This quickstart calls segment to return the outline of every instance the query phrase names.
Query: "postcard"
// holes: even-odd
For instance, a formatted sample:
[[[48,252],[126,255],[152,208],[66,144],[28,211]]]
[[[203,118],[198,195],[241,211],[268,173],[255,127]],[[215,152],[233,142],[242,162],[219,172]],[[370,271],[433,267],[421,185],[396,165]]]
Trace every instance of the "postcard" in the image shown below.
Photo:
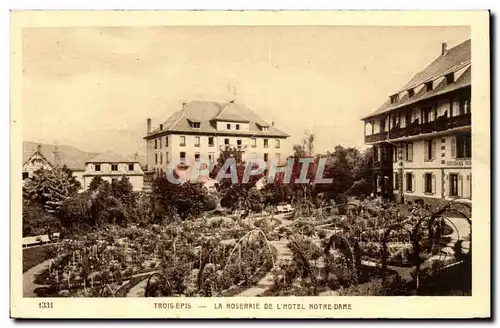
[[[490,307],[490,62],[489,11],[11,11],[11,316],[15,318],[490,318]]]

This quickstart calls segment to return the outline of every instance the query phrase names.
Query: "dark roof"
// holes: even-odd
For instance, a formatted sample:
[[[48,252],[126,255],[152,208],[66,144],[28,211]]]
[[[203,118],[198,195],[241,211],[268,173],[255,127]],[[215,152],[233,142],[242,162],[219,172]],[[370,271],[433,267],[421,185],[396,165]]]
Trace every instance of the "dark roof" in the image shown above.
[[[376,116],[413,103],[441,94],[453,91],[471,85],[471,56],[470,49],[472,40],[468,40],[448,50],[445,54],[438,57],[422,71],[414,75],[412,79],[401,89],[393,94],[398,94],[426,83],[440,78],[450,73],[458,71],[468,66],[464,74],[457,79],[454,83],[447,85],[446,82],[441,82],[438,86],[434,86],[433,90],[427,93],[424,87],[410,99],[407,92],[396,102],[391,104],[389,99],[381,106],[369,115],[364,118],[365,119]]]
[[[215,134],[221,132],[216,130],[214,122],[218,120],[236,122],[248,122],[250,127],[248,131],[229,131],[233,134],[237,134],[246,135],[250,134],[262,136],[274,136],[289,137],[286,133],[269,124],[252,111],[244,106],[233,102],[225,103],[210,101],[193,101],[186,104],[183,109],[172,114],[162,125],[162,129],[159,127],[147,135],[146,138],[158,134],[162,134],[166,132],[184,132],[211,133]],[[192,128],[190,122],[196,122],[200,123],[200,128]],[[260,127],[268,127],[268,131],[261,131]]]
[[[116,153],[112,152],[106,152],[100,154],[93,158],[87,161],[87,163],[130,163],[137,162],[139,161],[135,159],[130,157],[126,157]]]
[[[60,165],[64,165],[73,170],[85,170],[85,162],[96,155],[96,153],[88,153],[70,146],[61,145],[57,146],[55,145],[41,144],[33,142],[23,141],[23,164],[27,162],[33,155],[37,151],[37,147],[40,146],[40,151],[50,164],[54,166],[55,156],[55,152],[57,151]]]

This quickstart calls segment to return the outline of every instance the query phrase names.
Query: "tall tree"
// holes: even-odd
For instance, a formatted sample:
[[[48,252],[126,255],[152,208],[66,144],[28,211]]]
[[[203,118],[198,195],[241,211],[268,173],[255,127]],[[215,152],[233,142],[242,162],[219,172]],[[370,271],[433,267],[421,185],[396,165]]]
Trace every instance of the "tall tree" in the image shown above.
[[[48,213],[56,214],[65,200],[75,195],[82,185],[72,176],[71,171],[64,167],[55,167],[51,169],[41,169],[35,172],[32,178],[27,181],[23,188],[23,196],[31,201],[42,205]]]

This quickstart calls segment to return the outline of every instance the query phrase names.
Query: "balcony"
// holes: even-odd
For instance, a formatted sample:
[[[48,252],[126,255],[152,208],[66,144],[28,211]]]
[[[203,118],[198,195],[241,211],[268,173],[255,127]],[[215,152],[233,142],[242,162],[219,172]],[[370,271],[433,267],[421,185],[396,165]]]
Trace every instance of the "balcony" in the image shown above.
[[[434,121],[419,124],[418,120],[415,122],[403,128],[395,127],[388,132],[386,131],[376,134],[365,136],[365,143],[374,143],[386,140],[392,140],[404,137],[415,136],[417,135],[443,131],[460,127],[471,126],[471,114],[469,113],[449,118],[445,116],[439,117]]]

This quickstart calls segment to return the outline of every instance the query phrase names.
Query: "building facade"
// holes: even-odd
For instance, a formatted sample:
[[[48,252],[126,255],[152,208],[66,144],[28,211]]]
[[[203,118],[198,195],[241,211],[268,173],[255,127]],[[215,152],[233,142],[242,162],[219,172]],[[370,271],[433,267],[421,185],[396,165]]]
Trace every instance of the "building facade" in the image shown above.
[[[181,110],[173,114],[163,123],[152,131],[151,120],[147,118],[147,134],[144,138],[147,144],[147,174],[151,177],[163,174],[172,163],[181,163],[188,167],[194,164],[196,160],[202,159],[215,163],[219,157],[221,150],[227,146],[240,148],[243,152],[243,160],[247,161],[253,158],[260,158],[269,163],[272,159],[278,159],[279,163],[285,162],[287,157],[285,153],[287,134],[279,130],[272,124],[268,124],[249,109],[234,102],[225,103],[198,101],[193,101],[188,103],[184,103]]]
[[[142,191],[144,182],[144,173],[139,163],[136,159],[130,159],[114,153],[104,153],[97,156],[86,163],[85,171],[83,173],[83,185],[82,183],[83,190],[87,190],[93,178],[99,176],[105,181],[111,182],[115,179],[120,179],[124,176],[128,178],[133,187],[133,191]]]
[[[442,43],[441,54],[431,64],[412,78],[405,87],[392,94],[381,107],[363,119],[365,126],[365,143],[373,146],[374,154],[374,194],[386,199],[395,199],[400,202],[416,202],[432,203],[454,199],[465,202],[471,202],[472,190],[471,86],[471,70],[470,39],[448,50],[446,43]]]
[[[56,166],[61,166],[66,165],[71,171],[73,176],[83,187],[83,174],[84,170],[83,166],[77,165],[73,162],[67,159],[67,158],[64,154],[60,154],[56,146],[52,153],[53,157],[46,157],[42,150],[42,146],[38,145],[35,151],[31,151],[29,150],[25,152],[23,150],[23,156],[29,156],[23,160],[22,175],[23,184],[28,179],[32,178],[35,172],[41,169],[50,170]]]

